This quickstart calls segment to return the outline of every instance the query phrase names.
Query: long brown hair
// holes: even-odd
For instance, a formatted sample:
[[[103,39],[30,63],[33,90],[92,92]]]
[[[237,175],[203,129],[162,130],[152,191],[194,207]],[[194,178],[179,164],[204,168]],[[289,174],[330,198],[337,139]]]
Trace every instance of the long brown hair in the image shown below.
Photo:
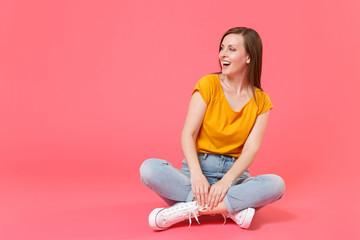
[[[261,39],[258,33],[254,30],[250,28],[242,27],[236,27],[230,29],[222,36],[219,47],[219,53],[221,50],[221,45],[223,40],[227,35],[232,34],[239,34],[243,36],[244,40],[244,47],[247,53],[250,57],[250,62],[247,69],[246,76],[246,80],[245,85],[251,88],[253,92],[255,99],[255,91],[254,87],[256,87],[263,91],[261,87],[261,81],[262,59],[262,54],[263,50],[262,43]],[[221,64],[219,60],[220,66],[221,68]]]

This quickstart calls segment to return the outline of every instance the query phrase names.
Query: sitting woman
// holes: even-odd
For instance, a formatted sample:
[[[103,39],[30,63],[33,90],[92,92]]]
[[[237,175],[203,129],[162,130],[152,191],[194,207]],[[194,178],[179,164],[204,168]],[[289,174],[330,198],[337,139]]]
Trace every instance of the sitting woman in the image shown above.
[[[248,169],[252,163],[260,147],[268,119],[270,110],[273,106],[269,97],[262,89],[260,80],[262,64],[262,42],[257,32],[250,28],[238,27],[229,30],[224,34],[220,42],[219,57],[221,72],[205,76],[198,81],[193,91],[181,138],[181,145],[185,157],[183,161],[181,170],[174,168],[168,161],[157,159],[149,159],[143,162],[140,171],[142,182],[163,198],[171,206],[166,208],[157,208],[150,213],[149,224],[154,230],[163,230],[178,222],[188,219],[194,218],[198,221],[199,215],[216,214],[221,214],[232,219],[242,228],[249,227],[256,210],[281,198],[286,188],[283,179],[277,175],[269,174],[251,177]]]

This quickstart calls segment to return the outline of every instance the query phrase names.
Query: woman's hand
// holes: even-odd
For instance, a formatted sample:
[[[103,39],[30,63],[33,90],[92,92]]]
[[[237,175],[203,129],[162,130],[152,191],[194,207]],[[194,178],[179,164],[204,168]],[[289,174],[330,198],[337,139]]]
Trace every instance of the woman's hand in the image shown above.
[[[193,193],[195,198],[199,205],[203,206],[204,208],[207,199],[210,186],[210,185],[205,176],[202,173],[200,174],[191,175],[191,184]]]
[[[222,202],[229,188],[231,187],[232,183],[223,179],[220,180],[211,186],[206,202],[207,206],[212,210],[213,208],[218,206],[219,202]]]

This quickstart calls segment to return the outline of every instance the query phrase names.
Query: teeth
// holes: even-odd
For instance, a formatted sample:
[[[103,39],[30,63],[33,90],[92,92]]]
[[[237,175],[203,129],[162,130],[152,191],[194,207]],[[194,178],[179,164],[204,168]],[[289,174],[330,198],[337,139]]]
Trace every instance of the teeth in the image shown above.
[[[225,65],[230,65],[230,62],[221,62]]]

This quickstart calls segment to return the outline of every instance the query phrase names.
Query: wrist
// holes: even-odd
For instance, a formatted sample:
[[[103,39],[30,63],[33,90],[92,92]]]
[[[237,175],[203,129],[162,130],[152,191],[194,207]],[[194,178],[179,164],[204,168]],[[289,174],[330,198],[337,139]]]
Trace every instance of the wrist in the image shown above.
[[[199,164],[188,164],[189,168],[190,175],[192,176],[195,175],[193,176],[201,175],[203,174],[202,170]]]
[[[235,181],[234,179],[229,176],[226,176],[226,175],[220,180],[223,182],[227,185],[231,186]]]
[[[191,170],[190,171],[190,176],[192,177],[196,176],[200,176],[204,174],[203,173],[201,169],[193,169]]]

